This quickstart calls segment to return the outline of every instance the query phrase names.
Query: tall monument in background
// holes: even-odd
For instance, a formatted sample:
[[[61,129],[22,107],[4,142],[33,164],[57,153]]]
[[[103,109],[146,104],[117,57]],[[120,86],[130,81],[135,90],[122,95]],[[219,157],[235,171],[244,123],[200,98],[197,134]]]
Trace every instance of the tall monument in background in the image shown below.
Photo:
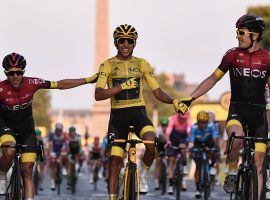
[[[94,71],[98,71],[99,65],[106,59],[108,59],[109,55],[109,4],[108,0],[96,0],[96,23],[95,28],[96,26],[95,35],[95,60]],[[105,100],[107,101],[94,101],[92,109],[92,115],[90,133],[92,136],[95,135],[105,135],[107,131],[109,118],[110,108],[110,104],[109,100]]]

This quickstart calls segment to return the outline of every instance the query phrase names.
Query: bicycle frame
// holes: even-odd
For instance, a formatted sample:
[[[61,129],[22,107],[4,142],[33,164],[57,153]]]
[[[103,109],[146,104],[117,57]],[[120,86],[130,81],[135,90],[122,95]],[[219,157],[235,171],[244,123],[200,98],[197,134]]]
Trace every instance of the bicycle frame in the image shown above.
[[[13,161],[12,172],[10,181],[6,190],[6,197],[8,194],[8,198],[10,195],[14,195],[11,198],[15,199],[14,198],[19,200],[25,196],[24,183],[23,179],[24,179],[22,171],[21,163],[21,159],[22,149],[31,147],[32,148],[37,148],[35,149],[39,151],[38,152],[42,161],[44,160],[44,156],[43,147],[40,145],[26,145],[16,144],[12,144],[10,145],[1,145],[1,148],[14,148],[15,150],[15,156]],[[8,192],[9,190],[13,190],[9,193]]]
[[[134,133],[134,127],[130,125],[128,134],[128,138],[127,140],[123,139],[117,139],[111,138],[110,144],[111,143],[115,142],[120,143],[126,143],[130,144],[129,148],[128,149],[128,162],[127,162],[124,174],[124,183],[123,200],[131,200],[130,196],[131,194],[134,198],[136,195],[136,199],[139,200],[140,195],[139,190],[140,186],[139,181],[139,172],[137,167],[136,158],[136,145],[140,143],[149,144],[156,144],[156,141],[147,141],[139,140],[132,138],[132,134]],[[137,186],[137,191],[133,190],[130,184],[134,184],[135,180],[136,180],[137,183],[136,188]],[[130,182],[129,183],[129,179],[131,178]],[[133,186],[135,189],[134,185]]]
[[[182,183],[183,175],[183,156],[181,151],[183,148],[172,146],[172,149],[178,150],[176,159],[175,163],[174,172],[174,177],[176,192],[176,200],[180,200],[181,189],[180,188]]]
[[[239,139],[244,140],[242,159],[242,163],[239,166],[236,183],[236,190],[235,192],[236,198],[244,198],[249,197],[249,192],[248,183],[249,185],[248,179],[249,173],[255,165],[254,158],[254,154],[255,152],[254,147],[254,143],[257,141],[263,142],[268,141],[270,141],[268,138],[254,137],[247,136],[248,134],[248,127],[245,132],[244,136],[235,136],[235,135],[234,131],[228,141],[229,147],[227,152],[230,153],[232,148],[232,145],[234,141],[234,139]],[[257,177],[257,174],[252,174]],[[258,191],[258,188],[257,190],[254,191]],[[239,179],[242,178],[241,180]],[[241,188],[238,187],[240,186]]]
[[[193,148],[194,153],[195,152],[199,152],[201,155],[200,154],[201,159],[200,170],[200,185],[201,187],[204,191],[204,195],[205,195],[204,199],[206,199],[211,196],[210,195],[211,190],[210,189],[211,182],[210,171],[209,161],[208,152],[211,151],[216,151],[216,148],[210,148],[209,150],[205,148],[205,144],[203,142],[203,147],[197,148]]]

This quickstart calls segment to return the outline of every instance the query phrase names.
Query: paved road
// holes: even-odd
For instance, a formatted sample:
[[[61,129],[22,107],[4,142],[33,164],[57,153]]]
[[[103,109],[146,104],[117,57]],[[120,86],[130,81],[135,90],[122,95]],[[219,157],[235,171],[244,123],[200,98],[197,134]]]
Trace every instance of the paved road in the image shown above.
[[[104,180],[102,178],[98,183],[98,190],[94,192],[93,185],[90,185],[88,181],[88,173],[84,171],[84,174],[80,177],[79,177],[76,194],[72,195],[70,191],[65,188],[66,184],[66,179],[64,179],[61,190],[62,192],[60,196],[58,195],[56,191],[50,191],[50,184],[49,175],[46,176],[44,187],[44,191],[39,192],[39,194],[34,198],[37,200],[108,200],[107,194],[106,187]],[[141,200],[158,200],[156,199],[165,200],[171,200],[176,198],[174,196],[168,195],[161,196],[158,191],[154,190],[153,180],[150,175],[149,182],[150,192],[146,195],[141,195]],[[194,182],[188,180],[188,191],[181,193],[181,199],[186,200],[194,199],[194,193],[195,189],[194,186]],[[229,196],[223,191],[221,187],[216,187],[214,192],[212,194],[211,200],[228,200]]]

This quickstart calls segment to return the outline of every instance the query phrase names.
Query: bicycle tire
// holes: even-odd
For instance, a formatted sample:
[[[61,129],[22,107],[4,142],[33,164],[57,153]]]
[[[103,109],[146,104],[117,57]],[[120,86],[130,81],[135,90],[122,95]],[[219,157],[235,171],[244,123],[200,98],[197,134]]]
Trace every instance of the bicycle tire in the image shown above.
[[[135,171],[137,170],[136,166],[131,163],[127,170],[126,168],[124,179],[124,185],[123,190],[124,188],[123,199],[126,200],[136,200],[137,196],[138,184],[138,173]]]
[[[162,159],[161,165],[161,169],[160,173],[161,172],[159,180],[159,186],[161,189],[161,195],[165,195],[167,186],[167,173],[166,164],[164,159]]]
[[[61,193],[61,188],[62,176],[61,174],[62,172],[60,163],[57,162],[56,169],[56,179],[55,181],[57,189],[57,194],[60,195]]]
[[[266,183],[267,179],[267,161],[265,156],[263,163],[263,167],[262,171],[263,175],[263,183]],[[267,191],[266,184],[263,184],[262,192],[261,197],[262,195],[262,199],[266,199],[266,193]]]
[[[180,169],[180,163],[178,159],[176,162],[174,173],[174,178],[175,188],[176,200],[180,200],[181,193],[181,189],[182,177]]]
[[[236,178],[235,193],[235,200],[241,200],[243,198],[244,192],[244,183],[243,185],[244,180],[243,165],[244,164],[240,164],[238,170],[238,172]]]
[[[247,195],[246,198],[247,199],[253,200],[257,200],[258,196],[258,182],[257,173],[257,169],[255,165],[255,162],[250,169],[248,171],[246,184],[247,184],[246,190],[248,190],[244,193]]]
[[[22,173],[20,164],[16,164],[18,165],[14,166],[15,168],[12,175],[12,180],[11,187],[10,198],[16,200],[22,200],[24,195],[22,194],[24,194],[23,187],[24,189],[22,178]]]
[[[97,189],[97,184],[99,177],[98,178],[99,171],[99,169],[96,163],[94,169],[93,181],[94,187],[94,191],[98,190]]]
[[[38,170],[37,163],[35,163],[34,172],[34,178],[33,176],[34,181],[33,179],[35,190],[35,195],[38,195],[39,179],[39,175]]]
[[[70,183],[71,193],[74,194],[76,193],[76,184],[77,180],[76,173],[75,163],[74,160],[71,166],[70,177]]]
[[[204,181],[203,190],[203,194],[204,192],[203,198],[204,200],[208,200],[208,199],[210,196],[211,191],[210,184],[211,184],[210,181],[209,166],[207,162],[209,161],[203,161],[202,165],[203,169],[203,183]]]

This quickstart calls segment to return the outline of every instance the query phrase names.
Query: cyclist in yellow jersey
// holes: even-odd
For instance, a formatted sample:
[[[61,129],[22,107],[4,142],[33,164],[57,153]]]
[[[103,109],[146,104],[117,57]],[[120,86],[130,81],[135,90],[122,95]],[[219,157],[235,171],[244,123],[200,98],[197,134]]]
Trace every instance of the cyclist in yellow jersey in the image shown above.
[[[172,104],[174,100],[162,90],[156,80],[152,68],[145,59],[132,56],[138,35],[134,27],[126,24],[116,28],[113,35],[114,39],[114,44],[118,51],[116,56],[105,61],[100,65],[99,72],[99,77],[96,84],[95,99],[98,101],[110,98],[111,100],[111,112],[108,132],[116,134],[116,138],[127,138],[128,128],[129,124],[134,126],[136,135],[141,139],[154,141],[156,136],[152,123],[147,116],[145,108],[145,103],[142,95],[143,85],[143,80],[145,80],[147,84],[151,89],[156,99],[164,103]],[[109,185],[108,189],[110,200],[114,200],[118,199],[118,176],[122,166],[125,145],[121,144],[115,144],[112,146],[109,165]],[[142,160],[142,169],[140,179],[140,193],[146,193],[149,191],[146,179],[146,175],[155,157],[155,147],[151,144],[146,145],[146,151]],[[108,88],[106,89],[106,84]]]

